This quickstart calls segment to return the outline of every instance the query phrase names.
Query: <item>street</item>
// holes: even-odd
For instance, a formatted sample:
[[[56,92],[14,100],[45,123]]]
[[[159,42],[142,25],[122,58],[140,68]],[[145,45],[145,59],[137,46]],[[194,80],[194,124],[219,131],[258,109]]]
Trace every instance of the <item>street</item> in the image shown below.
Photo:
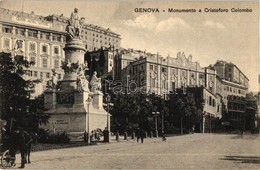
[[[113,139],[110,144],[100,144],[92,146],[79,147],[75,148],[63,149],[35,152],[31,153],[31,164],[26,164],[26,169],[260,169],[260,136],[250,135],[243,135],[245,136],[226,134],[191,134],[193,135],[188,135],[168,137],[166,142],[162,142],[161,138],[145,139],[143,144],[130,139],[127,141],[122,140],[118,143]],[[17,163],[16,167],[20,166],[20,155],[17,155]]]

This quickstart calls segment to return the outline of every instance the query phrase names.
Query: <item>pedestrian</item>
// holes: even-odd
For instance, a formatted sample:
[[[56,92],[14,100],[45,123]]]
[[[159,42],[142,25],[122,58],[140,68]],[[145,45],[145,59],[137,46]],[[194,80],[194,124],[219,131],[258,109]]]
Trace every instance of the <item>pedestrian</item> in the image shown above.
[[[166,138],[164,133],[162,133],[162,141],[165,142],[166,142]]]
[[[100,140],[99,135],[99,133],[97,129],[95,132],[95,138],[98,142]]]
[[[24,149],[25,151],[25,163],[31,163],[30,160],[30,155],[31,151],[32,143],[37,141],[36,140],[35,138],[35,141],[34,141],[33,136],[33,134],[31,133],[26,132],[28,131],[24,131],[23,136],[24,134],[25,144],[26,144]],[[28,158],[28,162],[27,160],[26,158]]]
[[[103,129],[104,141],[105,142],[109,142],[109,132],[107,128],[106,127],[104,131]]]
[[[12,132],[11,130],[10,136],[10,140],[9,142],[10,146],[10,150],[11,156],[14,160],[15,163],[15,156],[17,151],[20,150],[21,156],[21,166],[18,168],[23,168],[25,167],[26,159],[26,149],[27,151],[26,144],[25,133],[21,127],[17,127],[19,128],[15,128]]]
[[[116,132],[116,141],[119,142],[119,132]]]
[[[140,136],[140,129],[138,127],[136,131],[137,142],[139,142]]]
[[[132,139],[135,139],[135,132],[133,130],[132,135]]]
[[[145,132],[142,128],[140,133],[141,143],[143,143],[144,142]]]
[[[127,139],[128,135],[127,132],[125,130],[124,135],[124,140],[129,140]]]

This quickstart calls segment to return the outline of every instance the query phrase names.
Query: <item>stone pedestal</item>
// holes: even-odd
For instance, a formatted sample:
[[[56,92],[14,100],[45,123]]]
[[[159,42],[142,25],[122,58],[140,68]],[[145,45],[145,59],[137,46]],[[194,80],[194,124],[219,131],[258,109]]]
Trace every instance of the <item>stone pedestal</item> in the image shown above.
[[[79,140],[83,141],[85,132],[91,133],[92,129],[93,130],[99,129],[104,130],[108,123],[110,127],[110,117],[107,113],[103,108],[103,95],[100,91],[94,92],[89,92],[88,83],[84,84],[86,85],[84,89],[79,87],[79,76],[78,69],[80,65],[84,64],[84,57],[85,51],[84,46],[82,41],[78,39],[69,39],[65,46],[65,64],[64,69],[66,71],[60,87],[58,90],[46,90],[44,94],[45,98],[45,107],[49,110],[45,112],[50,114],[49,124],[41,126],[44,128],[54,133],[63,132],[67,132],[71,140]],[[91,102],[87,103],[87,101],[90,97]]]

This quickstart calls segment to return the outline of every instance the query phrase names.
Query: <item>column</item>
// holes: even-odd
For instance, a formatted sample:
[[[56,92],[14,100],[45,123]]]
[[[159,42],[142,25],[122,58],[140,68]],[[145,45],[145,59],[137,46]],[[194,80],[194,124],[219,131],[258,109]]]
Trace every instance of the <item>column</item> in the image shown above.
[[[217,89],[216,83],[217,73],[215,69],[214,74],[214,92],[212,93],[216,94],[216,87]]]
[[[41,32],[39,30],[37,33],[37,39],[38,39],[42,38],[40,36]]]
[[[199,73],[197,69],[195,74],[196,78],[196,86],[199,86]]]
[[[30,61],[28,53],[29,49],[28,51],[28,39],[25,39],[24,44],[25,42],[25,57],[28,58],[26,59]]]
[[[50,41],[53,41],[53,33],[50,33]]]
[[[186,84],[188,84],[185,86],[189,86],[190,84],[190,70],[187,70],[187,80]]]
[[[15,33],[16,27],[13,26],[12,29],[12,34],[15,35],[16,35],[16,31]]]
[[[25,34],[24,32],[26,39],[28,36],[28,29],[25,29]]]
[[[0,35],[2,32],[2,24],[0,24]]]
[[[64,41],[64,37],[65,36],[61,35],[61,43],[65,42]]]
[[[181,81],[180,83],[181,75],[180,71],[181,72],[180,68],[179,67],[177,70],[178,73],[177,74],[178,76],[176,85],[177,87],[175,88],[180,88],[181,86]]]
[[[49,44],[50,50],[49,49],[50,58],[49,56],[50,62],[50,68],[53,68],[54,67],[53,64],[54,66],[53,62],[54,64],[53,59],[53,44],[51,43]]]
[[[40,43],[38,40],[36,43],[37,49],[37,50],[36,54],[37,52],[36,57],[36,61],[37,61],[36,65],[37,67],[41,67],[41,60],[40,62],[41,59],[40,54],[41,48]],[[40,74],[40,73],[39,72],[39,74]]]

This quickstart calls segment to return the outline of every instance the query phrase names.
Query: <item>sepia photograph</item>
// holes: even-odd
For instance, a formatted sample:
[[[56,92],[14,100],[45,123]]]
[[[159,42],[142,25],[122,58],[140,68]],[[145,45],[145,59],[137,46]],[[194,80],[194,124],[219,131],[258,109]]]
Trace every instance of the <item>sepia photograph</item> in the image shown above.
[[[175,0],[48,0],[0,0],[0,165],[1,169],[174,169],[260,169],[260,72],[259,68],[260,26],[259,1],[211,0],[189,0],[185,1]]]

